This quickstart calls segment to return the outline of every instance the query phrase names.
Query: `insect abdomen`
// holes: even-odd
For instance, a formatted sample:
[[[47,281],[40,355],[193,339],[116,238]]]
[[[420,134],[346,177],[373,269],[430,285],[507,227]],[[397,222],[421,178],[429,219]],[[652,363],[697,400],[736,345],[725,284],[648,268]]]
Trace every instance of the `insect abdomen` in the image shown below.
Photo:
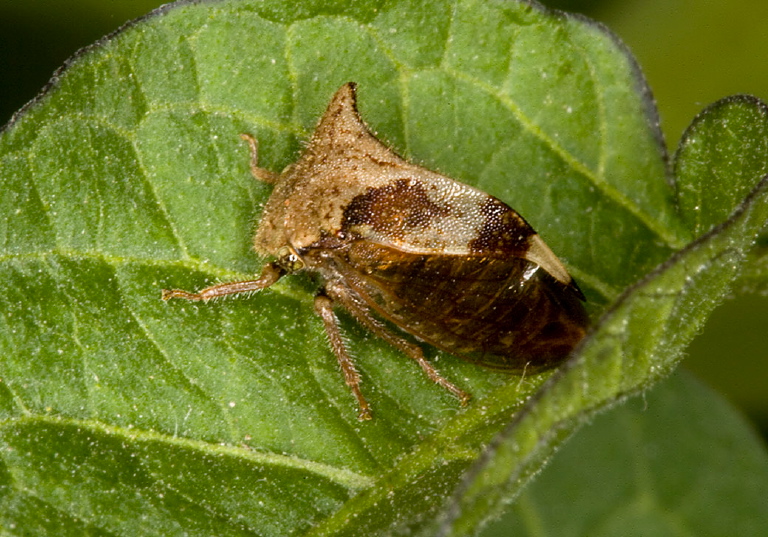
[[[562,361],[585,334],[588,319],[575,287],[562,284],[537,265],[519,257],[505,259],[477,256],[428,255],[406,253],[387,246],[360,241],[338,252],[339,269],[346,282],[370,307],[405,331],[439,348],[486,367],[514,371],[545,369]]]

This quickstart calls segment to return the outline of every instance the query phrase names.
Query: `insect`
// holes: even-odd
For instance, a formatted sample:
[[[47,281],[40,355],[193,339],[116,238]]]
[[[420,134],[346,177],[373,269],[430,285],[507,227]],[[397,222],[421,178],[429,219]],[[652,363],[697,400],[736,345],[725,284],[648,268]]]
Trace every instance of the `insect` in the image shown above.
[[[425,357],[421,345],[390,329],[391,325],[421,341],[479,365],[510,372],[539,371],[560,363],[583,337],[589,322],[583,306],[584,296],[559,259],[519,214],[495,197],[402,159],[369,131],[356,109],[356,84],[347,83],[336,92],[298,161],[278,175],[258,166],[257,141],[249,135],[241,135],[250,145],[252,175],[274,186],[254,238],[255,251],[272,257],[256,280],[221,283],[195,293],[179,290],[163,290],[162,299],[207,300],[225,295],[263,290],[287,274],[305,270],[317,274],[322,285],[314,301],[314,311],[319,315],[346,382],[357,399],[360,420],[372,419],[371,408],[360,388],[360,377],[342,337],[334,306],[345,309],[366,328],[417,362],[427,376],[466,404],[471,396],[441,375]]]

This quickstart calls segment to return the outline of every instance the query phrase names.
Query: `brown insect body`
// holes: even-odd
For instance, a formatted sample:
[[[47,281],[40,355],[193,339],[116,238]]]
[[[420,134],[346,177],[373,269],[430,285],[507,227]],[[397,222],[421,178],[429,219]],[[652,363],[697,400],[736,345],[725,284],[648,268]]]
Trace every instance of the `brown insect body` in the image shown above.
[[[372,312],[416,337],[446,351],[484,366],[515,372],[540,370],[561,362],[584,335],[588,320],[582,304],[583,296],[563,265],[524,219],[500,200],[469,186],[403,160],[371,134],[356,111],[354,84],[346,84],[337,91],[300,159],[277,176],[256,166],[255,141],[251,138],[253,175],[276,184],[253,241],[259,253],[278,257],[276,262],[267,265],[258,281],[216,285],[197,294],[176,291],[164,292],[164,298],[178,297],[196,300],[267,287],[285,273],[305,269],[320,274],[325,289],[316,301],[316,311],[322,317],[334,351],[360,406],[360,419],[370,418],[370,409],[359,389],[359,377],[340,337],[332,304],[343,306],[364,325],[417,361],[432,379],[465,401],[470,397],[438,374],[424,357],[420,347],[390,332]]]

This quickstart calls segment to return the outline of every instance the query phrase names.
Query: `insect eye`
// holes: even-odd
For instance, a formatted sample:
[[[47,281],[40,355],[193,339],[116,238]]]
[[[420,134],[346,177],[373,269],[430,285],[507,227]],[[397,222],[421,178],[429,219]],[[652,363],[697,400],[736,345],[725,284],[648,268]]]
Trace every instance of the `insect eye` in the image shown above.
[[[288,272],[295,272],[304,268],[305,264],[304,262],[294,249],[289,246],[282,246],[278,252],[277,264],[282,268]]]

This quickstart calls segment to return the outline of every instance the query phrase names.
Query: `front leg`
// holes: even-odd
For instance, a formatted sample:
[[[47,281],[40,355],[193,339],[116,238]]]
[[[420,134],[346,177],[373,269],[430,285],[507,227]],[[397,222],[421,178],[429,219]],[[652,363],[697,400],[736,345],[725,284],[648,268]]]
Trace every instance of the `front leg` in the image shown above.
[[[172,290],[162,289],[162,299],[167,301],[173,298],[179,298],[196,301],[205,301],[227,295],[259,291],[272,285],[287,272],[274,262],[265,265],[259,278],[254,280],[227,282],[208,287],[196,293],[176,289]]]

